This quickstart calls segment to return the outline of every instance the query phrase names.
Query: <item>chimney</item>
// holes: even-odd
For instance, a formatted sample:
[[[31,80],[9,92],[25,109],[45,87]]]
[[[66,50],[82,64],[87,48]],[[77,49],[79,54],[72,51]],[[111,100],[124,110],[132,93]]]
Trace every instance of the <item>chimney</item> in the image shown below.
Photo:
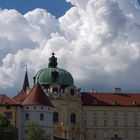
[[[117,87],[113,89],[113,93],[121,93],[121,88]]]
[[[91,93],[97,93],[97,92],[93,87],[91,90]]]

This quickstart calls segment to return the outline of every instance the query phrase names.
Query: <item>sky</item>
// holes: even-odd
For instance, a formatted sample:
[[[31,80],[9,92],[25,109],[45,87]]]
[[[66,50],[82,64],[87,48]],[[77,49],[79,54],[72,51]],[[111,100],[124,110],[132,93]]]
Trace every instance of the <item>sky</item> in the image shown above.
[[[140,93],[140,38],[139,40],[140,32],[140,8],[137,0],[132,0],[77,0],[66,0],[68,1],[56,0],[21,0],[19,4],[19,0],[1,0],[0,3],[0,78],[0,92],[8,94],[10,96],[16,95],[22,88],[26,65],[27,64],[30,84],[32,87],[33,81],[33,77],[39,70],[48,66],[48,59],[54,51],[58,60],[58,66],[70,72],[73,76],[76,86],[84,91],[90,91],[94,88],[98,91],[112,92],[113,87],[121,87],[123,92]]]
[[[64,0],[19,0],[21,1],[17,0],[0,0],[0,7],[3,9],[15,9],[22,14],[24,14],[28,12],[29,11],[33,10],[37,8],[40,8],[45,9],[57,18],[64,15],[67,10],[72,7],[71,3],[69,1],[69,3]]]

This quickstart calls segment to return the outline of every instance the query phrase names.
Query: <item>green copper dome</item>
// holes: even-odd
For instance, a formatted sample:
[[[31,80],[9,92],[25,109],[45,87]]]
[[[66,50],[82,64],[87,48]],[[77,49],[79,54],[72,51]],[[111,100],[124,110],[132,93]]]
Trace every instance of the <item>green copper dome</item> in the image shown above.
[[[58,68],[57,65],[57,59],[54,55],[54,53],[52,53],[52,57],[49,58],[48,68],[46,68],[41,70],[36,74],[34,78],[35,78],[34,81],[35,79],[34,83],[39,83],[41,85],[49,85],[55,82],[65,86],[73,85],[74,81],[72,75],[67,71],[63,69]]]

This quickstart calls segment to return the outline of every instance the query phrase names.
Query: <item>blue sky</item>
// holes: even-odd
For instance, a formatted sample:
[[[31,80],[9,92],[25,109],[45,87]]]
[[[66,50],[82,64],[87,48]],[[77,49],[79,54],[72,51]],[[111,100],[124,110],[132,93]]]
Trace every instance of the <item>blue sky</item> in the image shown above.
[[[0,0],[0,7],[3,9],[15,9],[21,13],[24,14],[27,12],[32,10],[36,8],[41,8],[45,9],[53,15],[57,17],[59,17],[63,15],[64,15],[64,14],[72,5],[69,3],[65,2],[65,0]]]

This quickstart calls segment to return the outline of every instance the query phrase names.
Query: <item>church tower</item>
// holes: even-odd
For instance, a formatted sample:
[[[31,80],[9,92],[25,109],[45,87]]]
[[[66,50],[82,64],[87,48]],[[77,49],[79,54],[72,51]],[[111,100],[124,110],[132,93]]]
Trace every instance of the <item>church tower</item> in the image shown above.
[[[30,86],[29,85],[28,74],[27,70],[27,66],[26,65],[26,70],[25,74],[24,79],[22,90],[23,91],[27,91],[28,90]]]

